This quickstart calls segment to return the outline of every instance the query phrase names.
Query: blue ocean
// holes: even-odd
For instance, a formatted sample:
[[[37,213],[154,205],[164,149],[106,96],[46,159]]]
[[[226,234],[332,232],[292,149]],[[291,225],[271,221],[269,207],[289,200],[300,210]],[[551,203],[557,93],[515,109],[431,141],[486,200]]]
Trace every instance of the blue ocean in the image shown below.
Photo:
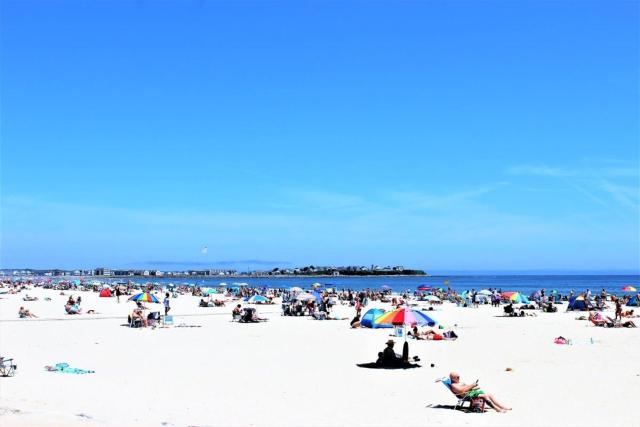
[[[590,289],[593,294],[605,289],[608,293],[619,294],[630,293],[622,291],[623,286],[630,285],[640,290],[640,275],[452,275],[452,276],[404,277],[347,277],[343,276],[329,277],[272,277],[238,278],[220,277],[191,279],[173,278],[151,279],[151,281],[164,284],[187,284],[208,287],[216,286],[223,282],[229,284],[236,282],[246,283],[253,287],[286,288],[296,286],[307,288],[314,283],[320,283],[328,287],[357,290],[366,289],[378,289],[384,285],[389,286],[394,292],[413,291],[419,286],[424,285],[435,287],[450,287],[459,292],[466,290],[475,289],[497,288],[503,291],[518,291],[527,295],[539,289],[556,290],[562,294],[567,294],[572,290],[580,292]],[[141,284],[141,278],[136,276],[135,281]]]

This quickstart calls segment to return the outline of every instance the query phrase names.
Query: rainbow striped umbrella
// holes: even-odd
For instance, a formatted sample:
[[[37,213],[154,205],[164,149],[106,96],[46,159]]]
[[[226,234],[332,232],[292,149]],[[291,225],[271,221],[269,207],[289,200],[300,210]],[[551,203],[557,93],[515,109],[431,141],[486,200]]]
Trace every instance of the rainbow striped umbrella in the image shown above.
[[[147,292],[143,292],[135,295],[129,298],[129,301],[142,302],[160,303],[160,302],[157,297]]]
[[[636,292],[637,290],[636,288],[630,285],[627,285],[623,287],[622,290],[626,292]]]
[[[373,321],[377,324],[409,325],[421,325],[435,326],[437,322],[424,313],[423,312],[414,310],[408,307],[404,307],[385,313]]]

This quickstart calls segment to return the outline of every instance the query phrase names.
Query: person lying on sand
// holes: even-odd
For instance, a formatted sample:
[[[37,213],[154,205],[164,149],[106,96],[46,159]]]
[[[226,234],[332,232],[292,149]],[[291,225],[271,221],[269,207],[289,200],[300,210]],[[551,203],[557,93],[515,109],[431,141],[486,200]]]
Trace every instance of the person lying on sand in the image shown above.
[[[76,304],[70,305],[72,304],[67,304],[66,303],[65,308],[66,313],[72,315],[77,314],[81,314],[81,310]]]
[[[481,398],[495,410],[502,413],[512,409],[501,404],[500,404],[494,396],[485,392],[479,388],[478,381],[468,385],[460,382],[460,375],[452,371],[449,376],[451,381],[451,390],[459,398],[465,397],[476,398]]]
[[[36,318],[39,316],[37,316],[29,311],[30,310],[23,308],[25,307],[21,307],[20,306],[18,316],[19,314],[19,318]]]
[[[599,313],[595,313],[589,312],[589,315],[588,320],[596,326],[605,327],[614,327],[615,325],[615,321],[608,316],[603,316]]]

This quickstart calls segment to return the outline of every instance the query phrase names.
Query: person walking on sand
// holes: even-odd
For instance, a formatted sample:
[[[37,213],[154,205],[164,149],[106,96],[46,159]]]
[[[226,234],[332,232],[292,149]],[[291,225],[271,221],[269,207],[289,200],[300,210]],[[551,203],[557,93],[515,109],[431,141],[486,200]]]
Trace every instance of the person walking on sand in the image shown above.
[[[499,403],[493,395],[484,392],[483,390],[479,389],[478,381],[468,385],[460,382],[460,375],[454,372],[450,372],[451,387],[451,391],[459,398],[467,396],[472,399],[476,398],[480,398],[482,399],[498,412],[505,412],[512,409]]]
[[[616,298],[615,301],[615,320],[622,320],[622,307],[621,303],[620,298]]]
[[[120,297],[122,294],[122,290],[121,292],[120,286],[116,286],[116,291],[117,303],[120,303]]]
[[[165,295],[164,302],[163,300],[164,306],[165,316],[167,315],[171,308],[170,307],[170,294],[167,292]]]

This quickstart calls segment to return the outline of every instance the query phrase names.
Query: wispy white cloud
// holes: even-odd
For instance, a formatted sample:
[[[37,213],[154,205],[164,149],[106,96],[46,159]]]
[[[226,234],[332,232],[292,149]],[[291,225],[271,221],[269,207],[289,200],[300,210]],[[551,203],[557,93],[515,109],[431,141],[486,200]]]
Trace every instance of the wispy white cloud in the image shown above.
[[[553,179],[574,190],[592,202],[614,211],[619,215],[624,215],[624,210],[632,210],[635,216],[640,210],[640,204],[638,196],[640,192],[640,166],[629,162],[617,162],[607,161],[605,162],[589,162],[589,164],[578,167],[567,167],[549,166],[544,164],[528,165],[518,165],[507,168],[505,173],[514,176],[548,178]]]
[[[551,167],[546,165],[542,165],[518,165],[509,167],[506,171],[508,175],[524,175],[533,176],[556,177],[561,177],[576,176],[580,175],[580,171],[572,169],[557,167]]]

